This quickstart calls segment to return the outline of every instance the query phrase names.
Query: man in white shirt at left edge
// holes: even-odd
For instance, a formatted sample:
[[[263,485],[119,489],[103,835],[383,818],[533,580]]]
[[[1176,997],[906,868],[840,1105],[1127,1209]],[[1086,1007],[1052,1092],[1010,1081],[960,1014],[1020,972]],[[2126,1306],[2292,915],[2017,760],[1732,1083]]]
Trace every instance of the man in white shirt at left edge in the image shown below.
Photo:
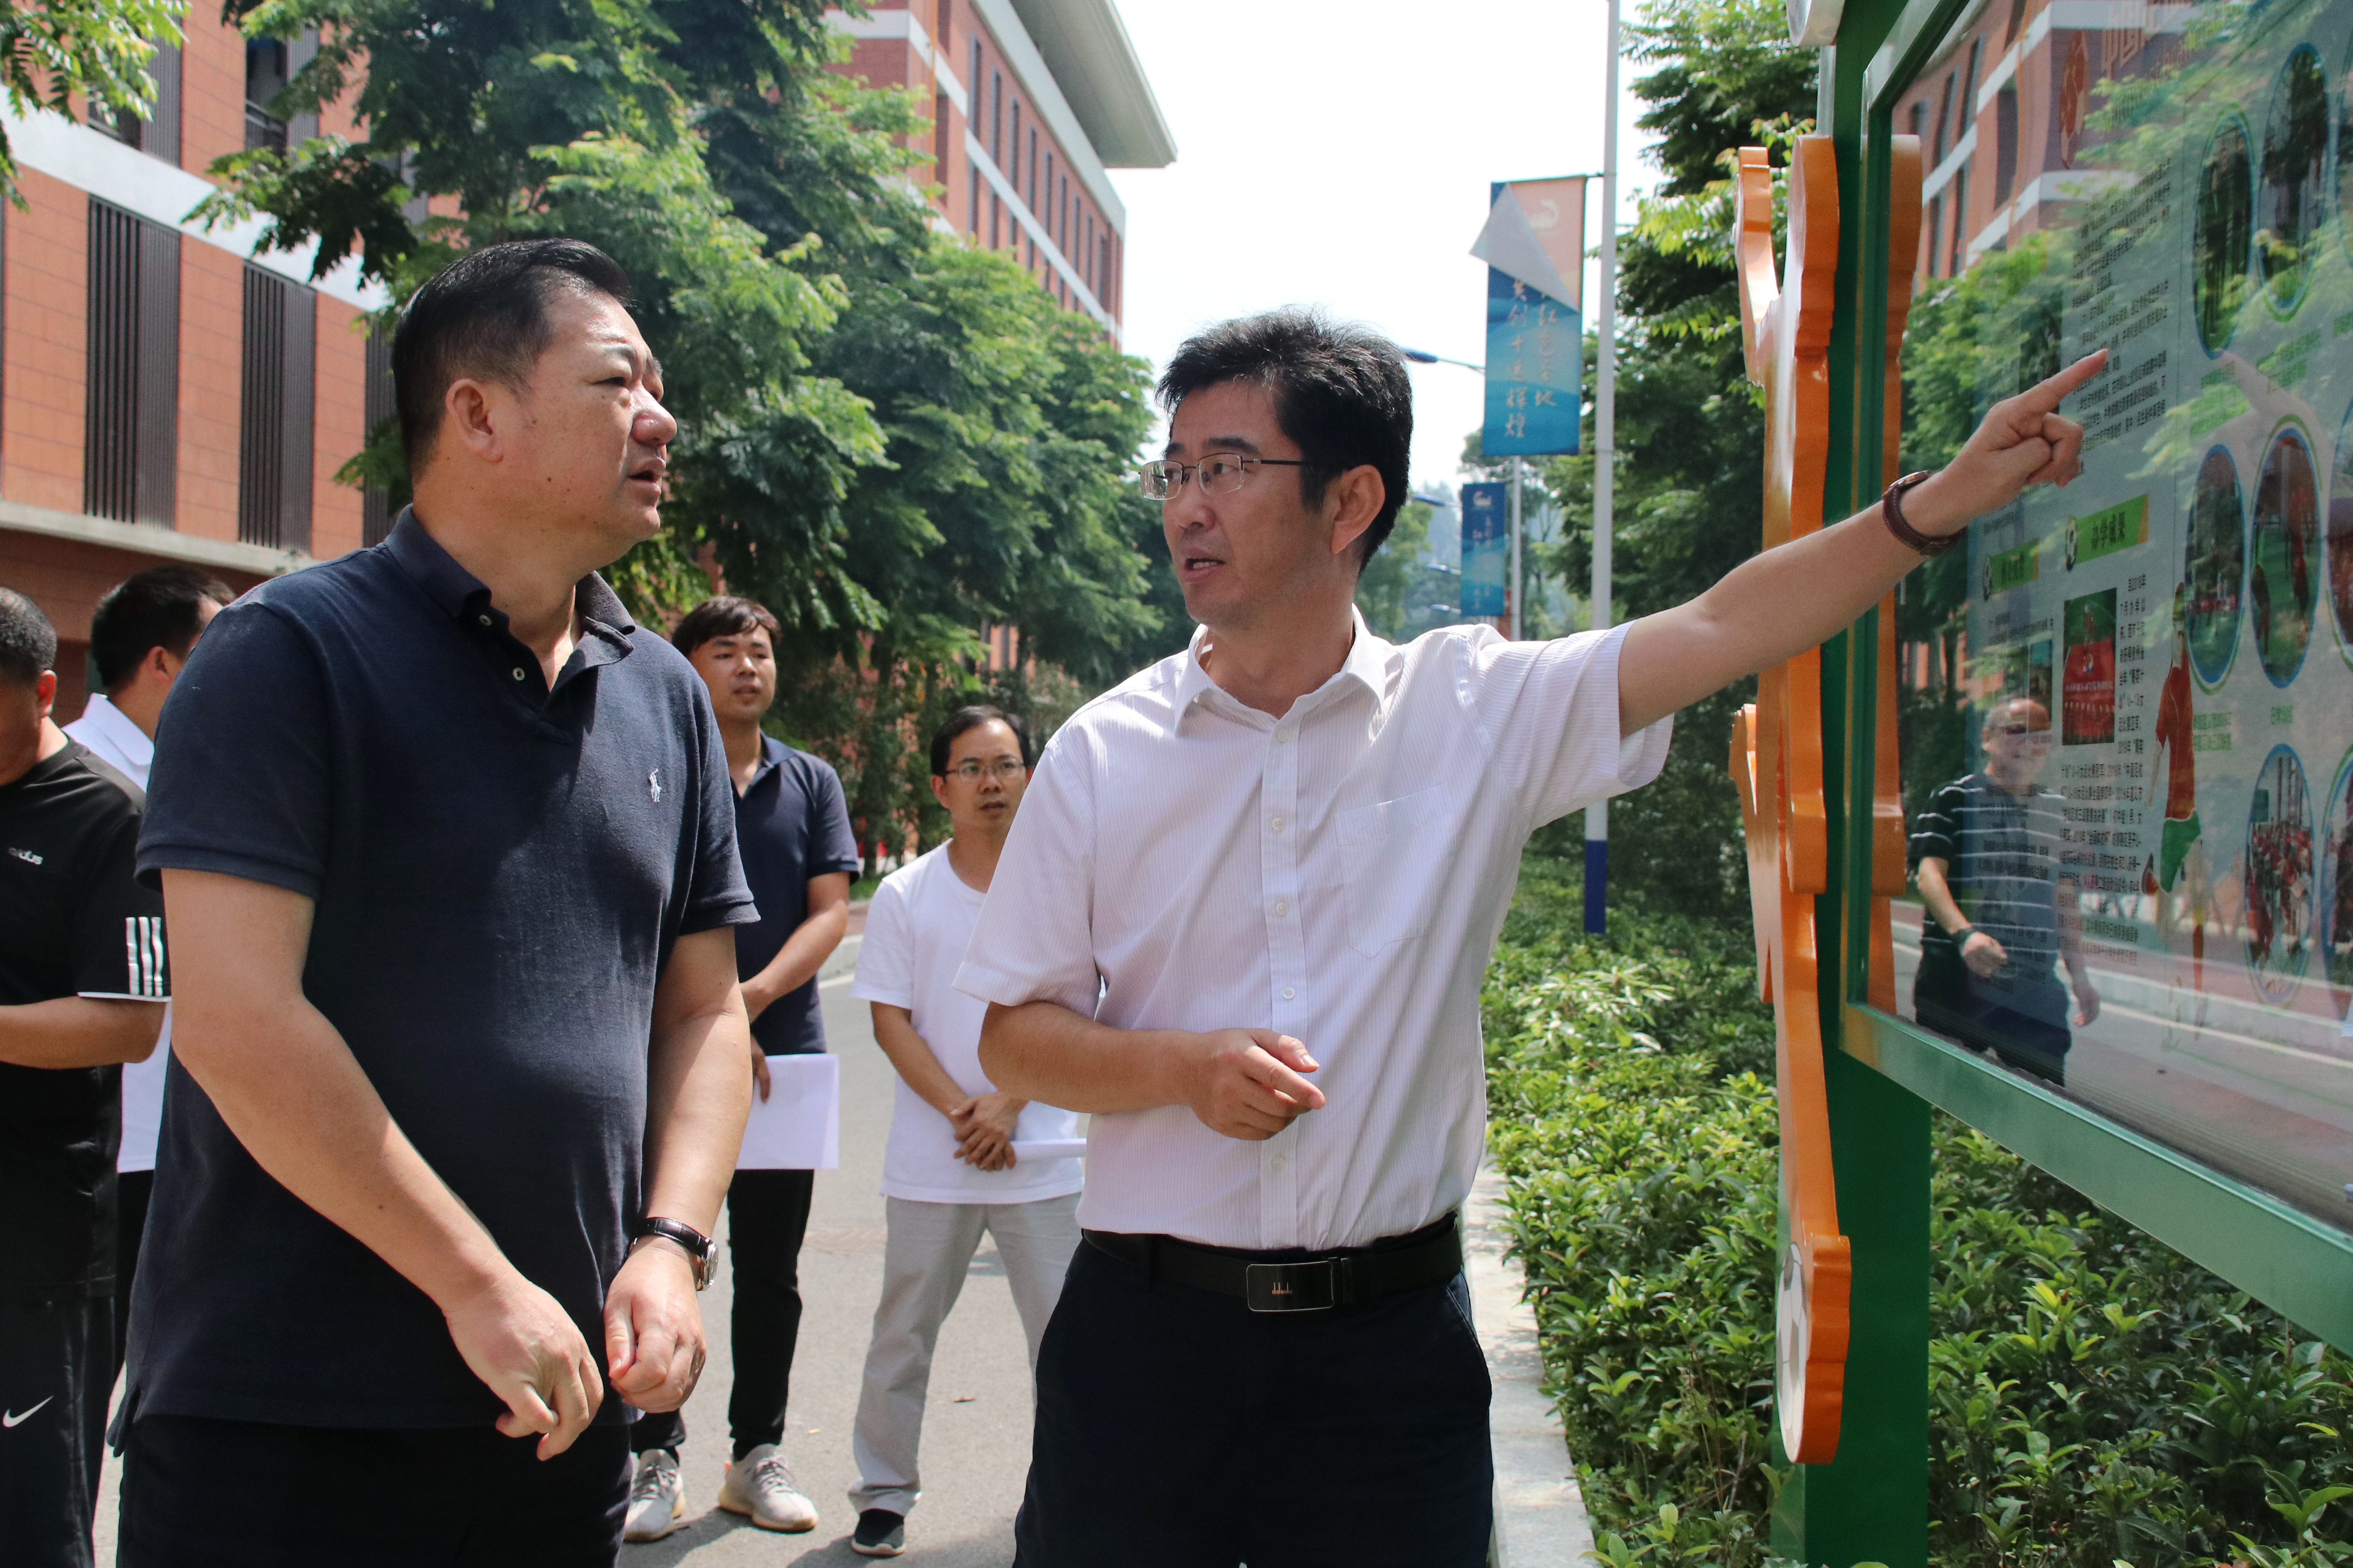
[[[1330,1563],[1474,1568],[1486,1563],[1492,1516],[1488,1371],[1469,1320],[1456,1216],[1481,1155],[1484,1118],[1479,987],[1532,829],[1654,776],[1676,709],[1845,629],[1914,566],[2030,485],[2076,474],[2083,431],[2056,410],[2103,363],[2099,354],[2000,405],[1942,473],[1906,477],[1866,512],[1752,558],[1696,600],[1604,633],[1508,644],[1488,626],[1440,628],[1400,647],[1372,636],[1352,606],[1357,576],[1405,499],[1411,396],[1399,351],[1373,333],[1295,310],[1218,324],[1178,347],[1158,385],[1170,417],[1165,459],[1144,466],[1196,634],[1190,647],[1078,710],[1043,751],[956,982],[987,1003],[980,1065],[1002,1091],[1092,1114],[1082,1237],[1037,1361],[1037,1416],[1015,1568],[1094,1568],[1115,1540],[1121,1568],[1301,1568]]]
[[[173,563],[139,572],[109,592],[93,613],[90,652],[101,689],[90,694],[80,718],[64,726],[64,732],[145,792],[154,751],[153,738],[165,698],[213,615],[237,596],[235,590],[193,566]],[[120,1178],[115,1371],[121,1371],[135,1263],[150,1199],[171,1035],[168,1004],[156,1047],[146,1059],[124,1066],[121,1080],[122,1132],[117,1163]]]

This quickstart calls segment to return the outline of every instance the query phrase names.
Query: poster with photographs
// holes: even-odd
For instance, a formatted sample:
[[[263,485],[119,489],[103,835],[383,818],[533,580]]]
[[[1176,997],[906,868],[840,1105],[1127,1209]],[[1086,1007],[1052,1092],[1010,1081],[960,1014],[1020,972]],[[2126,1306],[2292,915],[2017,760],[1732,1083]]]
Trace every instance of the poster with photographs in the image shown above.
[[[1902,613],[1905,790],[1915,837],[1915,900],[1897,919],[1902,1009],[1973,1047],[2341,1226],[2353,1229],[2353,0],[2269,4],[1998,5],[1970,11],[1897,108],[1897,126],[1933,139],[1918,296],[1905,361],[1911,416],[1964,426],[1997,399],[2097,348],[2111,361],[2068,410],[2086,426],[2084,477],[2064,489],[2043,488],[1973,527],[1966,568],[1925,574]]]

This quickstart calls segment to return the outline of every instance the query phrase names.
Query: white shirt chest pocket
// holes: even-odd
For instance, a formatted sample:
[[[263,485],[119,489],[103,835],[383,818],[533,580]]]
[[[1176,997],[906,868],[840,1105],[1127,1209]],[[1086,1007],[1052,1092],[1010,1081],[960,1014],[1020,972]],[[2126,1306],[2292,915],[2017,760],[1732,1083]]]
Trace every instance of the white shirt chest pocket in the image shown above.
[[[1336,819],[1343,850],[1351,946],[1369,958],[1398,943],[1419,937],[1427,928],[1436,883],[1442,874],[1447,802],[1443,788],[1433,787],[1395,799],[1340,811]]]

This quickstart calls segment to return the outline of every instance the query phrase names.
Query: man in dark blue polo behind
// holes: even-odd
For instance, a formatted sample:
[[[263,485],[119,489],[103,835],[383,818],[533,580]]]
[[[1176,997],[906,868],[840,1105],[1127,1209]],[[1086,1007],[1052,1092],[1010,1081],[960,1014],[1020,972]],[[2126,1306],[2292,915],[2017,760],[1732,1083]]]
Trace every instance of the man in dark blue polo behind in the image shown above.
[[[697,1290],[749,1103],[749,1030],[737,984],[733,927],[757,918],[737,861],[728,766],[702,682],[659,634],[638,628],[595,571],[656,531],[671,420],[616,263],[576,241],[535,240],[475,249],[418,290],[393,341],[396,399],[416,496],[384,545],[270,583],[217,616],[171,695],[161,724],[139,870],[163,885],[181,980],[154,1206],[132,1305],[120,1562],[145,1564],[610,1564],[617,1552],[629,1464],[622,1404],[667,1412],[686,1400],[704,1357]]]
[[[749,599],[720,595],[691,609],[672,629],[672,644],[688,657],[711,694],[735,792],[738,852],[763,918],[736,931],[736,962],[754,1035],[751,1061],[759,1096],[770,1094],[768,1058],[826,1050],[816,975],[847,932],[849,889],[860,862],[839,777],[829,764],[763,733],[760,721],[777,694],[775,645],[782,628],[772,612]],[[736,1172],[727,1195],[732,1279],[731,1346],[733,1377],[729,1404],[733,1458],[719,1489],[719,1505],[765,1529],[798,1533],[816,1528],[818,1515],[795,1479],[782,1445],[802,1305],[797,1272],[813,1194],[812,1169],[755,1169]],[[682,1417],[674,1412],[638,1422],[631,1434],[637,1462],[624,1537],[633,1542],[659,1540],[676,1529],[685,1510],[678,1454],[686,1436]]]

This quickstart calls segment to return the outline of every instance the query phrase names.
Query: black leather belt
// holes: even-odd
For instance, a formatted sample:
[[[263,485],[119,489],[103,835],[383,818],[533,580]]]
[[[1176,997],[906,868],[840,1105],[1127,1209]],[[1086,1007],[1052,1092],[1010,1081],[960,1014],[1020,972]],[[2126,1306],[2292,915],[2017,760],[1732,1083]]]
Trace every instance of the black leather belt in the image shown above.
[[[1382,1239],[1366,1247],[1317,1252],[1298,1249],[1255,1251],[1209,1247],[1162,1235],[1083,1231],[1088,1245],[1146,1276],[1244,1300],[1253,1312],[1318,1311],[1356,1305],[1401,1291],[1443,1283],[1463,1268],[1457,1215],[1450,1214],[1438,1222],[1405,1236]]]

